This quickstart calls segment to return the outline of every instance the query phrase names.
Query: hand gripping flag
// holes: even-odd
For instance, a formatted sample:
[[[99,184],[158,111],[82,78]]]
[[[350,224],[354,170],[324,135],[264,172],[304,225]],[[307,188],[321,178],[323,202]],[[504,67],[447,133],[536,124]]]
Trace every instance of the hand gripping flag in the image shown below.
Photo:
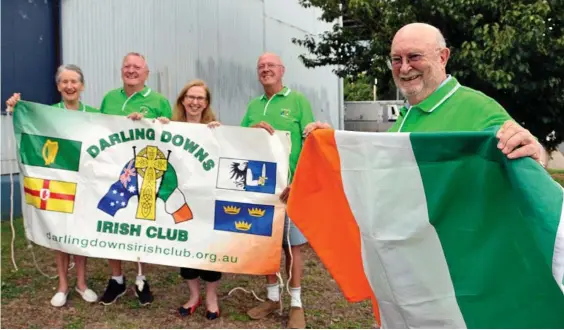
[[[421,133],[374,133],[321,130],[307,138],[299,160],[288,204],[289,216],[304,234],[349,301],[359,301],[376,296],[382,327],[403,328],[564,328],[564,191],[539,164],[530,158],[510,160],[498,149],[495,132]]]

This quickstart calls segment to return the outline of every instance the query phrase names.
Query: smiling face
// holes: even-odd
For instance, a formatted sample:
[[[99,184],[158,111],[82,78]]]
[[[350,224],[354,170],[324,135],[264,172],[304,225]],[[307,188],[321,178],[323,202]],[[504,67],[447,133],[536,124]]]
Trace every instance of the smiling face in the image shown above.
[[[186,92],[182,103],[184,107],[186,114],[186,118],[200,116],[204,110],[208,107],[208,99],[206,89],[202,86],[191,86]]]
[[[84,90],[84,85],[81,80],[80,74],[74,71],[70,70],[64,70],[58,75],[57,82],[57,88],[65,102],[72,103],[79,100],[81,92]]]
[[[282,78],[284,74],[285,69],[280,59],[276,54],[267,53],[262,55],[259,59],[257,64],[257,68],[258,78],[263,87],[275,87],[282,86]]]
[[[396,85],[412,105],[420,103],[438,88],[442,81],[446,80],[446,65],[450,53],[448,49],[439,44],[438,40],[437,31],[426,26],[407,26],[399,30],[392,43],[391,54],[392,74]]]
[[[148,69],[145,60],[140,56],[133,55],[129,55],[124,58],[121,71],[122,75],[122,79],[125,85],[133,87],[142,86],[144,85],[148,77]]]

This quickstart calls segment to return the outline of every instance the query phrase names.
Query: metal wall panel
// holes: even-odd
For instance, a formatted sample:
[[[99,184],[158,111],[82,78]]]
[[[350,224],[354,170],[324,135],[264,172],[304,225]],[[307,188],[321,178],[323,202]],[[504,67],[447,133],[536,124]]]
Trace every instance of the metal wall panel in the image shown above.
[[[219,55],[218,59],[211,58],[207,61],[218,62],[217,88],[213,89],[217,101],[215,105],[219,112],[221,121],[233,125],[238,125],[246,110],[247,103],[261,92],[262,88],[257,80],[256,67],[257,57],[264,51],[264,34],[263,1],[220,0],[219,17],[220,27],[218,31],[219,49]]]
[[[55,85],[54,77],[58,63],[58,18],[59,4],[58,0],[29,0],[25,1],[5,0],[0,2],[1,14],[1,46],[2,50],[1,63],[1,97],[2,103],[15,92],[20,92],[25,100],[50,104],[59,102],[60,98]],[[2,113],[6,106],[2,105]]]
[[[16,145],[12,121],[13,117],[3,114],[0,117],[0,131],[2,135],[2,142],[0,150],[0,163],[1,175],[12,173],[19,173],[18,163],[17,165]]]
[[[339,101],[338,80],[328,67],[308,71],[299,60],[298,55],[306,51],[290,43],[292,38],[323,31],[328,25],[317,20],[319,12],[301,7],[296,0],[121,0],[62,0],[62,26],[63,62],[77,64],[85,71],[87,85],[82,100],[94,106],[99,106],[105,93],[111,89],[121,86],[120,71],[122,57],[129,51],[136,51],[146,55],[151,72],[147,84],[164,95],[173,103],[183,85],[191,79],[202,78],[210,85],[213,98],[212,105],[222,122],[231,125],[238,125],[245,111],[248,101],[262,93],[256,74],[256,60],[263,51],[276,51],[282,56],[287,68],[285,83],[305,94],[310,100],[318,118],[329,122],[335,126],[339,125]]]
[[[279,5],[267,5],[265,15],[266,46],[266,50],[274,52],[280,55],[285,64],[286,70],[284,81],[290,87],[303,93],[309,100],[317,120],[328,122],[334,127],[339,127],[339,104],[340,98],[338,87],[339,82],[337,77],[331,72],[331,68],[327,67],[312,69],[306,68],[299,59],[298,55],[304,53],[304,49],[294,45],[291,41],[292,37],[301,38],[307,34],[315,32],[304,30],[304,28],[312,28],[316,23],[321,24],[314,15],[307,11],[299,11],[299,5],[293,6],[281,6],[280,3],[290,4],[290,1],[267,1],[266,4],[277,3]],[[281,12],[291,10],[295,17],[291,20],[296,24],[301,21],[300,26],[286,23],[281,19],[289,18]]]

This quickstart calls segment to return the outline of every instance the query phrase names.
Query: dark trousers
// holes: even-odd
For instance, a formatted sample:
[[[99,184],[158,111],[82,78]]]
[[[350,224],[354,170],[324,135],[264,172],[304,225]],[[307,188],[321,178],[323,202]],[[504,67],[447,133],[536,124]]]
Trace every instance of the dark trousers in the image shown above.
[[[180,268],[180,273],[183,278],[187,280],[190,280],[195,279],[199,277],[204,281],[209,282],[215,282],[221,279],[222,273],[213,271],[204,270],[188,268]]]

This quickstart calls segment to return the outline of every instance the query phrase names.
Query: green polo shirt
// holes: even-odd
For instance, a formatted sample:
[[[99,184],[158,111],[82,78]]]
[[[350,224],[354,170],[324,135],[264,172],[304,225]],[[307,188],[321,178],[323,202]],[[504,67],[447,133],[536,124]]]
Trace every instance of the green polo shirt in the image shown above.
[[[90,106],[86,105],[81,102],[79,102],[79,109],[75,111],[84,112],[89,112],[96,113],[100,113],[100,110]],[[52,106],[64,109],[66,109],[65,105],[63,101],[60,102],[52,105]]]
[[[128,98],[123,88],[119,88],[111,91],[106,94],[102,102],[100,109],[101,113],[115,115],[126,116],[132,113],[137,112],[143,114],[145,118],[150,118],[165,117],[170,119],[172,116],[172,112],[170,104],[167,98],[145,86],[142,90],[133,94]]]
[[[303,94],[285,87],[281,91],[274,95],[268,100],[265,94],[250,101],[247,107],[247,111],[241,122],[241,126],[246,127],[250,127],[263,121],[269,123],[275,130],[290,131],[291,145],[291,150],[289,162],[290,168],[290,182],[291,182],[303,144],[303,131],[306,125],[314,121],[314,117],[312,111],[310,103]]]
[[[461,85],[455,78],[452,77],[420,103],[409,108],[403,106],[397,120],[387,132],[428,132],[451,131],[480,131],[495,126],[501,126],[506,120],[513,120],[503,107],[493,99],[478,91]]]

